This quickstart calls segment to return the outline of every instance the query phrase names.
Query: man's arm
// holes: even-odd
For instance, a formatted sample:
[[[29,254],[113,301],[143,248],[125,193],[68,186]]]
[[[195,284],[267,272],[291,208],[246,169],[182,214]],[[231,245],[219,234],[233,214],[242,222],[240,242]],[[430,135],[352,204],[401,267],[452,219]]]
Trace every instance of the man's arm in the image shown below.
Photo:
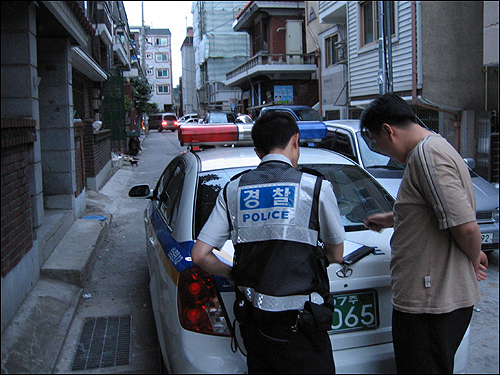
[[[219,276],[225,277],[229,280],[231,280],[231,267],[218,259],[212,252],[214,248],[202,241],[197,240],[192,249],[191,254],[192,261],[197,265],[206,271],[212,274]]]
[[[486,271],[488,264],[488,259],[485,253],[481,249],[481,234],[480,229],[476,221],[472,221],[467,223],[450,228],[451,234],[459,246],[459,247],[468,257],[472,261],[477,278],[478,281],[484,280],[487,276]]]
[[[324,250],[327,258],[330,264],[332,263],[336,263],[341,264],[343,261],[344,242],[341,243],[336,245],[328,243],[324,243]]]

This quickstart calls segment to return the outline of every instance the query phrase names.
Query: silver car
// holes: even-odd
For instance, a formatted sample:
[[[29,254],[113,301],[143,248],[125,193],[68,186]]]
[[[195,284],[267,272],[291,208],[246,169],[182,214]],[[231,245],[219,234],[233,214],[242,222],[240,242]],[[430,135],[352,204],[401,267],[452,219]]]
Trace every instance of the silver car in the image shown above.
[[[325,122],[328,131],[327,136],[323,141],[316,144],[317,146],[338,152],[348,157],[360,165],[376,178],[392,195],[396,198],[405,168],[405,166],[384,155],[375,152],[370,149],[361,135],[359,120],[331,120]],[[496,188],[469,168],[476,196],[476,216],[482,235],[482,251],[490,252],[499,248],[499,196]],[[470,160],[466,160],[469,166],[472,164]]]

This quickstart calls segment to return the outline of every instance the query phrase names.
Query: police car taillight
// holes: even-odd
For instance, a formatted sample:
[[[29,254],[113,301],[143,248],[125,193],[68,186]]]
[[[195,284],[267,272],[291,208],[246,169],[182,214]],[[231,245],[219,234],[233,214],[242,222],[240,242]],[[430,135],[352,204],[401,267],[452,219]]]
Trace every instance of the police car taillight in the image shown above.
[[[178,311],[180,322],[183,328],[187,330],[205,334],[224,336],[231,336],[231,332],[229,326],[229,320],[218,290],[216,282],[212,276],[197,266],[195,266],[182,272],[179,277],[178,284]]]

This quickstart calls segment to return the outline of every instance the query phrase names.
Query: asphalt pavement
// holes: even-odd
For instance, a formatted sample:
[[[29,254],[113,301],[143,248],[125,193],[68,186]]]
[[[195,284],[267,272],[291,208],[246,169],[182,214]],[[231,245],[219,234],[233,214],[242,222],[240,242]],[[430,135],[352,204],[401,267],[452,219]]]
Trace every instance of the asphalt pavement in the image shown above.
[[[66,265],[71,271],[57,271],[57,263],[63,263],[62,259],[76,259],[57,256],[28,296],[11,323],[3,332],[1,346],[1,373],[158,373],[160,369],[160,356],[150,298],[143,211],[148,201],[128,198],[128,191],[134,184],[147,183],[153,187],[170,159],[184,149],[179,146],[176,133],[152,131],[142,142],[143,153],[138,157],[139,164],[134,167],[126,163],[118,169],[100,191],[87,191],[87,215],[106,217],[103,221],[78,219],[58,246],[67,250],[59,253],[88,251],[85,256],[88,260],[80,265]],[[499,289],[498,250],[489,255],[488,279],[480,283],[482,301],[476,306],[471,323],[471,341],[467,373],[499,373]],[[78,361],[89,327],[94,327],[92,340],[96,337],[100,323],[112,328],[114,323],[124,334],[118,336],[115,353],[122,352],[122,357],[116,356],[113,363],[102,361],[98,367],[90,360]],[[105,359],[107,348],[101,347],[93,355]]]

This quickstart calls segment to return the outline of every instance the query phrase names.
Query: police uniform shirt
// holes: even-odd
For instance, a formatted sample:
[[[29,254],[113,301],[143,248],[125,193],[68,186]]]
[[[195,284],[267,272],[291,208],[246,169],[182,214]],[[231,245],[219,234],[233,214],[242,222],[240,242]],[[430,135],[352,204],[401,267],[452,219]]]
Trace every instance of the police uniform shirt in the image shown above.
[[[341,244],[345,239],[345,232],[342,223],[336,197],[335,197],[331,183],[327,180],[323,180],[321,187],[319,199],[319,238],[324,242],[332,244]],[[215,248],[220,249],[230,237],[230,226],[228,222],[228,217],[226,204],[222,190],[218,197],[212,213],[198,236],[198,240],[200,240]],[[290,165],[292,165],[289,159],[285,156],[281,154],[268,154],[260,161],[263,163],[274,161],[284,162]]]

